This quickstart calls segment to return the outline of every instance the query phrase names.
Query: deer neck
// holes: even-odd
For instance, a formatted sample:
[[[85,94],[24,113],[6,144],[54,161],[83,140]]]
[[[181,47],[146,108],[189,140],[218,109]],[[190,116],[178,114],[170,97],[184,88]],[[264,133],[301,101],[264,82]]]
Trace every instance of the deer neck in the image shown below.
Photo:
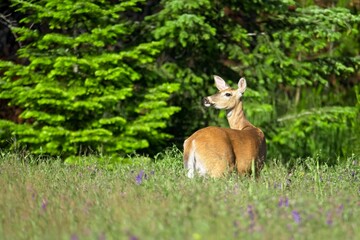
[[[233,129],[241,130],[248,126],[253,126],[246,118],[243,109],[242,101],[240,101],[234,108],[227,111],[227,117],[229,124],[230,128]]]

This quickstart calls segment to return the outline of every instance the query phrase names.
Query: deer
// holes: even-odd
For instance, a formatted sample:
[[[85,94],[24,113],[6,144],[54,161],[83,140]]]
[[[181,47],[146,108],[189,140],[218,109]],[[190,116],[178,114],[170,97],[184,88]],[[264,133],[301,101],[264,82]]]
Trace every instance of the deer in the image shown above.
[[[255,176],[258,176],[263,167],[266,157],[266,141],[264,133],[258,128],[249,122],[245,116],[243,108],[243,95],[247,86],[245,78],[240,78],[237,89],[232,88],[220,77],[215,75],[214,78],[216,87],[219,90],[216,94],[203,98],[203,103],[205,107],[212,107],[216,109],[222,109],[226,110],[226,115],[230,128],[226,128],[214,126],[209,126],[198,130],[185,140],[183,146],[184,150],[183,155],[184,166],[187,171],[187,177],[192,178],[196,175],[205,176],[216,178],[223,176],[231,172],[235,169],[239,175],[250,175],[255,172]]]

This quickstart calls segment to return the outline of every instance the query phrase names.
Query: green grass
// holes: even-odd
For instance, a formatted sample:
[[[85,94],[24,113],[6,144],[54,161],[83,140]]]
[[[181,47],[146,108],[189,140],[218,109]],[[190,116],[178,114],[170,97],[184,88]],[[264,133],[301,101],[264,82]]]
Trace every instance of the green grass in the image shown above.
[[[170,150],[157,156],[154,162],[138,156],[132,158],[133,164],[116,166],[109,170],[95,165],[87,166],[69,166],[56,159],[40,160],[25,154],[0,153],[0,239],[197,239],[360,239],[360,164],[356,155],[335,166],[318,165],[316,159],[307,159],[301,164],[290,170],[280,163],[269,161],[259,179],[240,177],[235,174],[219,179],[199,178],[187,179],[182,165],[181,152],[174,150]]]

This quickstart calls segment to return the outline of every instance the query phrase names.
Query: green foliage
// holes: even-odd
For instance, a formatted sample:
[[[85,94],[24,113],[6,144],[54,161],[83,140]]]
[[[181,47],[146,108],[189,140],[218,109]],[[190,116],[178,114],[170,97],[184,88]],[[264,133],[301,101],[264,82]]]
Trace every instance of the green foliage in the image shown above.
[[[288,115],[278,119],[278,120],[282,125],[277,129],[277,133],[272,138],[272,142],[277,148],[282,149],[282,154],[297,158],[300,147],[303,154],[308,156],[316,154],[321,154],[329,164],[334,163],[334,159],[338,156],[343,155],[348,155],[357,150],[354,147],[354,141],[356,144],[356,135],[350,132],[350,129],[356,129],[356,120],[359,115],[359,111],[354,107],[326,107],[322,108],[319,108],[304,110],[294,115]],[[330,158],[326,154],[330,154]]]
[[[212,77],[215,73],[230,78],[235,82],[241,77],[225,63],[233,53],[232,49],[236,48],[240,51],[246,51],[246,47],[250,47],[249,37],[245,28],[238,24],[229,14],[225,15],[225,8],[236,8],[243,3],[216,2],[207,0],[195,1],[185,1],[173,0],[162,2],[163,9],[146,18],[150,30],[154,39],[164,43],[162,53],[160,70],[168,79],[173,79],[181,84],[181,92],[171,99],[172,104],[183,106],[182,110],[171,119],[171,130],[178,138],[180,146],[183,140],[198,128],[209,125],[218,125],[225,120],[218,117],[216,112],[202,109],[199,99],[215,91]],[[252,98],[249,102],[253,108],[249,109],[249,115],[254,116],[258,111],[272,112],[272,106],[263,100],[268,96],[255,91],[255,85],[251,82],[246,96]],[[265,122],[260,117],[257,122]]]
[[[115,159],[117,153],[127,154],[136,150],[152,154],[173,143],[180,147],[184,139],[199,128],[211,125],[227,126],[224,112],[208,109],[204,110],[200,102],[201,98],[215,92],[212,76],[216,74],[236,83],[241,76],[248,80],[248,89],[245,94],[245,111],[248,119],[265,132],[270,156],[278,156],[286,161],[291,157],[304,157],[322,152],[326,156],[347,156],[360,150],[353,146],[360,146],[359,89],[354,87],[359,84],[360,54],[359,33],[360,15],[343,7],[349,4],[345,1],[322,3],[323,8],[313,6],[313,1],[274,0],[243,1],[177,0],[155,1],[131,0],[114,3],[106,1],[64,1],[46,0],[31,2],[14,0],[13,9],[26,15],[19,22],[19,26],[11,29],[21,45],[17,56],[27,64],[17,64],[7,61],[1,61],[0,98],[23,111],[17,124],[8,120],[0,119],[0,144],[4,147],[9,141],[9,134],[13,134],[14,142],[27,145],[34,153],[47,154],[64,154],[70,162],[78,162],[81,155],[94,151],[104,153]],[[171,143],[167,142],[171,135],[176,137]]]
[[[348,52],[345,46],[348,42],[344,39],[355,41],[359,33],[360,16],[351,14],[347,9],[338,8],[324,9],[312,7],[302,9],[298,9],[294,14],[275,17],[275,22],[280,21],[283,27],[272,34],[272,41],[267,40],[267,44],[271,46],[271,53],[259,45],[258,52],[261,60],[256,62],[260,68],[260,77],[267,76],[263,79],[270,86],[286,85],[293,93],[293,105],[287,103],[285,108],[277,110],[279,124],[274,135],[269,131],[274,148],[284,156],[308,156],[321,151],[327,154],[340,155],[347,155],[357,151],[352,143],[357,141],[359,118],[359,113],[356,101],[348,101],[349,106],[344,106],[339,99],[347,95],[339,92],[339,83],[329,87],[329,80],[346,81],[359,73],[360,65],[360,59],[357,52]],[[354,95],[353,89],[348,89],[348,95]],[[279,100],[278,107],[283,104]],[[310,86],[313,90],[309,91]],[[316,101],[312,102],[309,98]]]
[[[32,2],[14,0],[14,6],[18,11],[28,14],[21,21],[24,25],[11,29],[19,36],[18,40],[25,43],[18,53],[19,58],[27,59],[28,63],[23,65],[0,60],[0,67],[4,72],[0,85],[1,90],[0,98],[10,100],[9,104],[24,109],[19,117],[24,120],[24,124],[15,124],[7,120],[1,120],[0,128],[8,128],[18,143],[26,146],[34,153],[39,154],[62,155],[68,157],[85,154],[92,152],[98,152],[110,154],[120,153],[129,153],[139,149],[148,148],[150,142],[155,144],[171,136],[162,131],[167,125],[166,121],[180,108],[173,106],[169,107],[166,101],[179,86],[175,83],[169,83],[155,73],[152,66],[161,49],[161,42],[154,41],[150,42],[135,41],[134,37],[140,26],[125,16],[140,10],[139,6],[143,1],[134,0],[117,3],[99,1],[66,1],[60,2],[51,0]]]
[[[339,8],[327,9],[322,9],[315,7],[310,7],[305,9],[298,9],[295,14],[279,16],[275,17],[275,22],[280,21],[282,28],[278,30],[271,35],[273,40],[267,43],[271,45],[270,49],[275,52],[271,54],[264,48],[259,47],[259,53],[265,54],[264,61],[265,64],[270,66],[270,68],[264,68],[262,75],[266,76],[270,79],[275,78],[278,82],[294,86],[322,84],[327,84],[327,76],[333,74],[344,78],[352,74],[357,70],[360,63],[360,59],[356,56],[344,56],[342,49],[343,39],[350,38],[354,38],[358,33],[357,24],[360,24],[360,17],[352,14],[346,9]]]
[[[210,1],[205,0],[197,1],[186,1],[163,1],[164,9],[155,16],[156,20],[162,22],[161,26],[157,27],[153,32],[155,39],[166,38],[166,45],[170,48],[176,47],[180,44],[181,47],[191,46],[201,44],[202,41],[207,41],[216,35],[216,29],[206,22],[205,16],[197,14],[200,9],[203,11],[212,11]]]
[[[353,90],[346,82],[353,78],[357,78],[360,64],[359,53],[360,45],[351,50],[348,45],[358,43],[360,17],[343,8],[330,8],[326,9],[312,6],[305,8],[296,8],[293,1],[259,1],[255,3],[251,1],[186,1],[172,0],[163,2],[163,9],[147,18],[151,25],[157,26],[152,32],[155,39],[164,41],[161,69],[171,78],[181,82],[182,93],[171,100],[176,105],[186,106],[172,120],[172,131],[181,134],[179,146],[184,138],[200,127],[213,124],[227,126],[224,113],[217,114],[212,110],[204,110],[200,107],[199,98],[215,92],[211,75],[218,74],[234,81],[245,75],[250,87],[245,94],[245,110],[250,121],[263,129],[267,137],[270,156],[279,155],[286,159],[290,156],[309,156],[321,151],[341,156],[350,154],[355,151],[351,143],[356,137],[355,127],[360,123]]]

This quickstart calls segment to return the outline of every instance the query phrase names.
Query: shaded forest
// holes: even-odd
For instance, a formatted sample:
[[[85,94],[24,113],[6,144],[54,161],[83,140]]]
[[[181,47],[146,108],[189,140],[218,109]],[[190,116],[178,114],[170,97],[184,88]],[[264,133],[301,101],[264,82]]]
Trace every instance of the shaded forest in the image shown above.
[[[244,107],[248,119],[263,130],[267,138],[269,157],[287,161],[301,157],[316,156],[323,161],[332,162],[360,151],[360,2],[356,0],[330,1],[301,1],[279,0],[240,1],[180,0],[154,1],[139,0],[109,1],[94,0],[90,1],[72,0],[63,1],[47,0],[28,1],[12,0],[0,2],[0,149],[26,149],[34,154],[60,156],[71,163],[79,156],[94,154],[104,154],[117,161],[128,154],[135,152],[153,155],[176,144],[181,150],[183,140],[199,128],[211,125],[227,126],[224,112],[203,108],[200,98],[214,93],[213,75],[219,75],[235,85],[241,76],[247,79],[249,89],[244,95]]]

